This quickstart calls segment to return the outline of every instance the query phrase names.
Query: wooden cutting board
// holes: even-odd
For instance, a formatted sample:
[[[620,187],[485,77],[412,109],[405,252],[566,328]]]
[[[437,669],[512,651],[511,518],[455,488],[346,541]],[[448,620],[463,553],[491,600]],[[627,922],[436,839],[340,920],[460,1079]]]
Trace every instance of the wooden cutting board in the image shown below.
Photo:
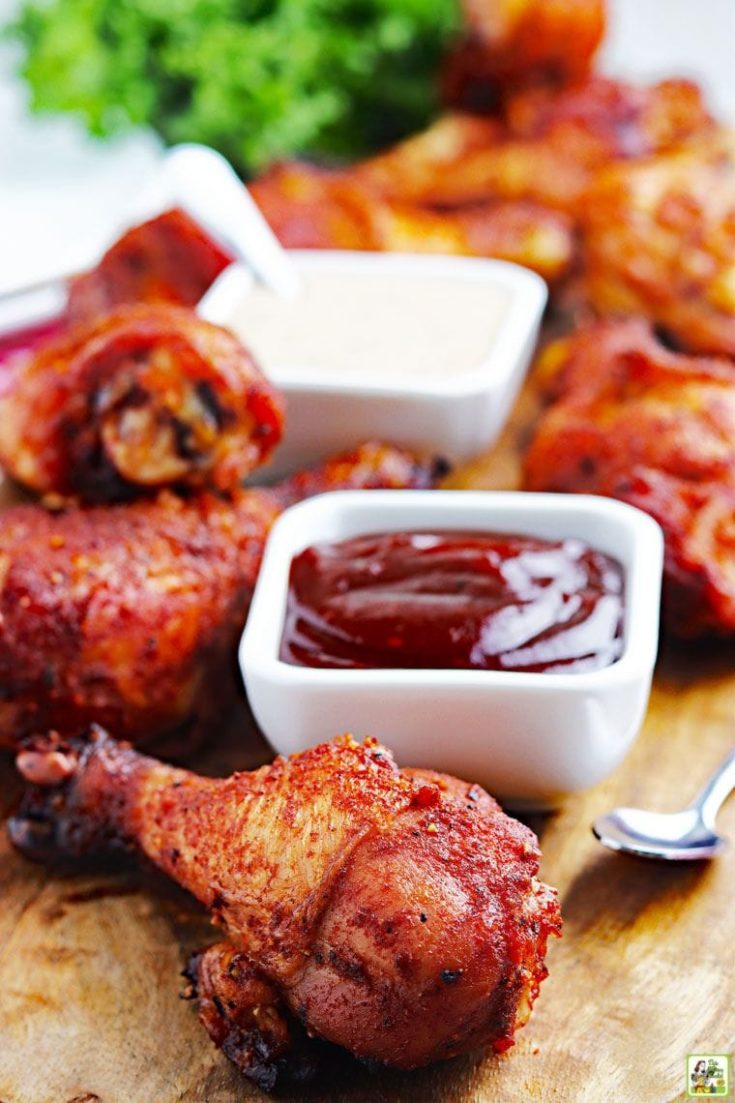
[[[528,1099],[553,1103],[664,1103],[685,1097],[687,1053],[728,1053],[735,1049],[735,914],[733,910],[735,846],[716,862],[675,867],[642,862],[605,852],[593,839],[589,825],[595,815],[621,802],[662,809],[680,808],[735,741],[735,648],[666,652],[661,658],[645,728],[627,760],[608,781],[570,800],[554,814],[531,821],[543,840],[543,877],[559,888],[566,925],[564,939],[550,948],[550,973],[530,1023],[519,1035],[517,1045],[502,1057],[478,1055],[410,1074],[370,1071],[347,1059],[312,1090],[289,1099],[347,1103],[507,1103]],[[193,1005],[180,999],[180,971],[190,951],[214,937],[196,904],[156,875],[106,870],[55,874],[29,864],[10,851],[0,831],[0,1103],[228,1103],[266,1098],[237,1074],[200,1028]],[[527,390],[498,448],[454,477],[453,487],[516,487],[519,456],[534,416],[534,399]],[[253,766],[268,757],[267,748],[256,734],[240,724],[196,765],[216,773]],[[17,790],[10,763],[0,761],[0,813],[12,805]],[[721,813],[721,828],[735,840],[735,800]]]

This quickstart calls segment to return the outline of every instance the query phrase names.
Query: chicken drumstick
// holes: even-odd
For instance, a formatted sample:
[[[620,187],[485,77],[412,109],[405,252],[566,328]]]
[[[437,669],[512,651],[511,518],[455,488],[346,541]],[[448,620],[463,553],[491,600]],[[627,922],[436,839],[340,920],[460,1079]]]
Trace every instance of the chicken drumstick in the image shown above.
[[[555,85],[578,80],[588,72],[605,30],[606,16],[606,0],[460,0],[466,31],[449,57],[444,73],[443,88],[445,101],[482,111],[493,108],[508,89],[520,84],[548,83]]]
[[[165,304],[124,306],[47,343],[12,372],[0,399],[0,462],[13,477],[35,491],[95,501],[122,499],[166,485],[210,486],[228,490],[267,459],[281,438],[284,416],[282,400],[239,341],[226,330],[203,321],[190,310]]]
[[[664,529],[665,545],[663,614],[672,633],[688,638],[715,633],[730,637],[735,636],[735,561],[733,557],[735,500],[735,375],[728,359],[691,356],[664,347],[645,320],[633,318],[598,322],[548,346],[536,371],[553,403],[540,419],[524,461],[525,487],[532,490],[602,494],[633,504],[652,515]]]
[[[112,845],[142,854],[195,895],[225,930],[225,940],[194,958],[189,970],[200,1001],[200,1017],[215,1042],[241,1070],[266,1089],[305,1072],[311,1063],[308,1038],[325,1039],[363,1057],[408,1070],[489,1044],[500,1052],[512,1044],[514,1031],[526,1022],[543,977],[547,938],[561,930],[556,892],[537,880],[539,852],[533,832],[506,816],[482,789],[440,775],[398,770],[388,751],[370,739],[360,746],[348,736],[229,779],[209,779],[161,764],[93,729],[85,741],[64,744],[52,739],[18,756],[20,772],[36,784],[10,825],[11,838],[28,856],[81,855]]]
[[[16,506],[0,512],[0,746],[14,746],[23,736],[52,728],[75,733],[94,720],[113,726],[120,735],[138,742],[172,735],[171,750],[181,753],[184,734],[194,739],[208,732],[232,699],[237,684],[234,655],[237,638],[244,624],[267,533],[281,509],[303,498],[331,489],[427,487],[436,469],[395,448],[369,443],[310,472],[300,473],[273,488],[237,491],[228,499],[203,491],[185,499],[166,491],[151,499],[51,513],[37,505]]]

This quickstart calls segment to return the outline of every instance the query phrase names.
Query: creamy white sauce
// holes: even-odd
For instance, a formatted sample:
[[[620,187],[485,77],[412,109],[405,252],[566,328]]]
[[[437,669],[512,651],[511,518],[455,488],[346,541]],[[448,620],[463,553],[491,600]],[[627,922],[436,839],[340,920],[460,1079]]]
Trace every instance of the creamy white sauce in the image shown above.
[[[502,286],[428,276],[315,272],[303,274],[303,293],[297,301],[284,301],[258,285],[245,295],[229,324],[254,354],[265,371],[277,381],[282,374],[317,373],[332,382],[359,376],[384,383],[399,375],[422,379],[435,379],[478,370],[487,359],[509,303],[510,292]]]

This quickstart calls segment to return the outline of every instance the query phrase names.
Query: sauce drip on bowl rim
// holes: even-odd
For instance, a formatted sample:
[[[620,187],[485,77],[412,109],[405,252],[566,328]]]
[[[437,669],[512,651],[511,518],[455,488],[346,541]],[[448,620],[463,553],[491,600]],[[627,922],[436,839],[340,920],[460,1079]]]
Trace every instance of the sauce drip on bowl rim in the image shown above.
[[[286,617],[280,652],[281,660],[294,665],[333,668],[380,668],[471,669],[554,673],[596,670],[616,662],[623,647],[624,582],[622,568],[616,561],[577,539],[550,541],[524,535],[455,531],[380,533],[310,546],[292,560]]]

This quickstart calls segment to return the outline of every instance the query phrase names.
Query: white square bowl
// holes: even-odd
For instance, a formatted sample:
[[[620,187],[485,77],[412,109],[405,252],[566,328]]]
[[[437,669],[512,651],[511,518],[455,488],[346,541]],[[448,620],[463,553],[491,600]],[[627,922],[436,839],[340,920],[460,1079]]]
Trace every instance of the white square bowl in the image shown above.
[[[290,754],[345,732],[375,736],[393,750],[400,764],[433,768],[486,784],[493,793],[517,807],[554,806],[564,794],[593,785],[616,767],[634,740],[645,714],[657,649],[663,547],[661,530],[651,518],[633,507],[602,497],[479,491],[374,491],[329,493],[292,507],[279,519],[270,535],[239,655],[248,697],[258,723],[277,753]],[[550,539],[579,538],[621,562],[625,577],[623,652],[613,665],[593,672],[539,673],[470,670],[380,669],[320,669],[291,665],[279,659],[292,559],[310,544],[378,532],[459,530],[516,533]]]
[[[265,363],[261,367],[286,396],[287,420],[284,439],[266,473],[275,478],[369,439],[381,439],[418,451],[430,451],[456,463],[486,450],[501,432],[530,362],[547,298],[546,283],[532,271],[504,261],[471,258],[327,251],[292,250],[290,255],[299,272],[340,274],[347,281],[355,277],[380,279],[383,275],[451,281],[458,285],[485,284],[489,294],[498,287],[509,299],[499,323],[488,324],[487,357],[477,369],[424,378],[415,373],[369,374],[346,369],[343,380],[314,366],[298,365],[298,348],[294,349],[291,364]],[[232,327],[237,311],[254,284],[249,271],[234,264],[221,275],[199,305],[199,313],[209,321]],[[247,332],[243,329],[240,334],[247,345]]]

